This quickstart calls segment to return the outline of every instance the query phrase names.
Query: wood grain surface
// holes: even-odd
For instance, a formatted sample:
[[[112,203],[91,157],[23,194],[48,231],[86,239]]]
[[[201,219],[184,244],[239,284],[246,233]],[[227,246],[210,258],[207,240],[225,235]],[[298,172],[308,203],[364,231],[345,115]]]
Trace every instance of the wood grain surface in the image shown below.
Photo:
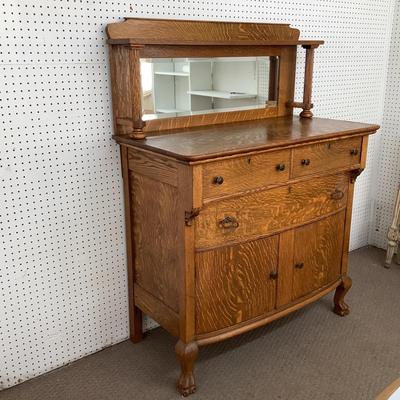
[[[142,151],[138,151],[134,149],[128,149],[129,170],[133,171],[136,174],[143,175],[158,181],[177,187],[178,185],[178,180],[177,163],[173,160],[167,159],[156,154]]]
[[[246,23],[242,22],[223,22],[183,20],[148,19],[128,18],[125,21],[116,23],[109,24],[106,29],[109,40],[109,43],[118,44],[130,43],[135,44],[170,44],[213,45],[222,45],[226,44],[233,45],[257,45],[267,43],[273,45],[292,45],[312,43],[317,44],[321,44],[324,42],[319,40],[303,41],[298,40],[300,33],[298,29],[290,28],[289,24]]]
[[[344,137],[350,135],[366,135],[374,132],[379,129],[378,125],[365,124],[356,122],[340,121],[320,118],[302,119],[296,116],[290,116],[254,121],[240,122],[233,124],[223,124],[218,126],[200,127],[177,131],[171,131],[167,134],[152,137],[139,141],[117,136],[115,138],[118,142],[128,144],[134,147],[144,148],[157,153],[166,154],[181,160],[190,161],[203,160],[251,151],[262,150],[304,144],[320,140]]]
[[[177,191],[174,187],[141,175],[131,175],[131,180],[134,228],[135,252],[135,280],[137,284],[175,311],[179,312],[178,299],[178,254],[176,249],[178,234],[178,218],[176,205],[177,197]]]
[[[114,134],[127,135],[132,132],[133,108],[132,109],[133,100],[131,87],[132,77],[132,72],[130,66],[130,48],[119,46],[111,47],[109,55],[110,59],[110,69],[112,85],[112,102],[114,121]],[[130,122],[132,126],[121,125],[117,123],[117,118],[123,118]]]
[[[204,199],[207,199],[228,194],[232,194],[243,191],[256,188],[261,188],[276,183],[284,182],[289,179],[290,163],[290,150],[283,150],[274,152],[237,158],[209,163],[205,164],[203,168],[203,193]],[[222,177],[223,183],[219,184],[214,182],[216,176]],[[284,170],[279,170],[283,166]]]
[[[292,300],[299,298],[339,278],[341,274],[341,261],[344,232],[345,210],[314,223],[303,226],[295,230],[294,246],[293,273],[293,285]],[[299,264],[303,264],[302,269],[295,267]]]
[[[334,142],[318,143],[293,149],[292,177],[297,177],[320,172],[321,170],[326,171],[359,164],[362,147],[362,137],[353,137],[347,139],[332,141]],[[306,165],[301,162],[308,159],[310,164]],[[357,154],[351,154],[354,150]]]
[[[206,248],[212,246],[222,245],[228,242],[242,241],[268,234],[294,226],[303,224],[313,219],[333,212],[346,206],[348,185],[348,176],[344,174],[325,176],[324,177],[246,195],[207,204],[196,219],[196,236],[195,240],[196,248]],[[236,219],[239,225],[237,228],[222,228],[218,223],[228,216]],[[337,190],[343,192],[343,197],[339,199],[334,199],[330,196]]]
[[[270,237],[235,246],[229,246],[214,250],[196,254],[196,333],[199,334],[213,331],[245,321],[272,310],[275,306],[276,298],[276,279],[270,278],[270,273],[277,272],[278,252],[278,236]]]
[[[294,266],[293,260],[294,256],[293,252],[294,248],[294,229],[293,229],[282,232],[279,236],[279,271],[278,280],[277,303],[277,309],[290,303],[292,299],[293,272]]]
[[[134,287],[135,299],[135,303],[145,314],[150,316],[157,321],[170,333],[177,338],[179,335],[179,318],[178,313],[170,308],[157,298],[137,284],[135,284]]]

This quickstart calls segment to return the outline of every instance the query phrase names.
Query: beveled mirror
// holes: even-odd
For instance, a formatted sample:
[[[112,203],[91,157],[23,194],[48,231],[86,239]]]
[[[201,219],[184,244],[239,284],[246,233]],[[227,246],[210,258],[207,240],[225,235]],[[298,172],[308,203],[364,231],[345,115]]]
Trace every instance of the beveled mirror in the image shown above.
[[[160,118],[167,118],[190,115],[213,113],[225,111],[245,110],[269,107],[276,107],[278,91],[279,57],[275,56],[250,56],[246,57],[176,58],[166,58],[140,59],[143,121]]]

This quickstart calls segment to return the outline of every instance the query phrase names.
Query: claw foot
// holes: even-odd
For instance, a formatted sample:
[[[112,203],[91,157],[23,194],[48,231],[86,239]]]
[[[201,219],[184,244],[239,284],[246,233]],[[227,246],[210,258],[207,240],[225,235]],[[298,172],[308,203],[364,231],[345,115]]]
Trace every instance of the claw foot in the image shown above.
[[[177,386],[179,393],[185,397],[189,396],[191,394],[195,393],[196,389],[195,381],[194,376],[193,374],[182,374],[179,379]]]
[[[349,276],[344,276],[342,277],[342,281],[340,284],[336,289],[336,291],[334,297],[334,310],[333,308],[334,313],[340,316],[347,316],[350,312],[349,306],[345,303],[344,298],[347,293],[351,287],[352,285],[352,281]]]
[[[186,397],[192,394],[196,391],[196,387],[195,380],[193,372],[194,368],[194,364],[198,354],[198,347],[196,342],[192,342],[186,343],[180,340],[176,345],[176,352],[181,364],[181,374],[177,384],[177,388],[180,394]]]
[[[349,306],[345,303],[343,302],[340,304],[335,304],[334,309],[334,313],[340,316],[347,316],[350,312]]]

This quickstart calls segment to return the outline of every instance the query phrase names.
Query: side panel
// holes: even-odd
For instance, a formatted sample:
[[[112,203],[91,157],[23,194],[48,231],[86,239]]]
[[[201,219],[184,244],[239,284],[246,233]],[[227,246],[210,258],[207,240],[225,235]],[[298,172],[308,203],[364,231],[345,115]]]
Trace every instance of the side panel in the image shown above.
[[[177,201],[177,188],[142,175],[131,173],[130,177],[131,183],[131,193],[133,209],[135,261],[135,282],[144,289],[175,311],[179,313],[178,300],[178,257],[177,253],[178,233],[178,214],[176,205]]]

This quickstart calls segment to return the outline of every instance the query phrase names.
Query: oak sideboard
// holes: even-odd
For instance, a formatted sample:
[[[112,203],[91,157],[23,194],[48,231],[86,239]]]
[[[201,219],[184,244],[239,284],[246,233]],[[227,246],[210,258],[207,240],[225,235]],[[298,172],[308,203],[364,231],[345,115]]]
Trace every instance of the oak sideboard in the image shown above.
[[[314,51],[323,41],[299,40],[299,31],[283,24],[228,23],[218,22],[128,19],[108,26],[114,121],[114,138],[121,146],[122,169],[125,201],[131,339],[135,342],[142,340],[142,313],[149,315],[177,339],[176,352],[182,366],[177,389],[186,396],[195,391],[194,365],[200,346],[223,340],[267,324],[317,300],[335,290],[333,311],[343,317],[350,312],[344,298],[351,285],[348,269],[348,254],[354,183],[366,164],[368,136],[380,128],[376,125],[313,117],[311,100]],[[298,45],[306,50],[303,98],[300,103],[294,100],[296,55]],[[299,116],[293,114],[294,107],[303,109]]]

